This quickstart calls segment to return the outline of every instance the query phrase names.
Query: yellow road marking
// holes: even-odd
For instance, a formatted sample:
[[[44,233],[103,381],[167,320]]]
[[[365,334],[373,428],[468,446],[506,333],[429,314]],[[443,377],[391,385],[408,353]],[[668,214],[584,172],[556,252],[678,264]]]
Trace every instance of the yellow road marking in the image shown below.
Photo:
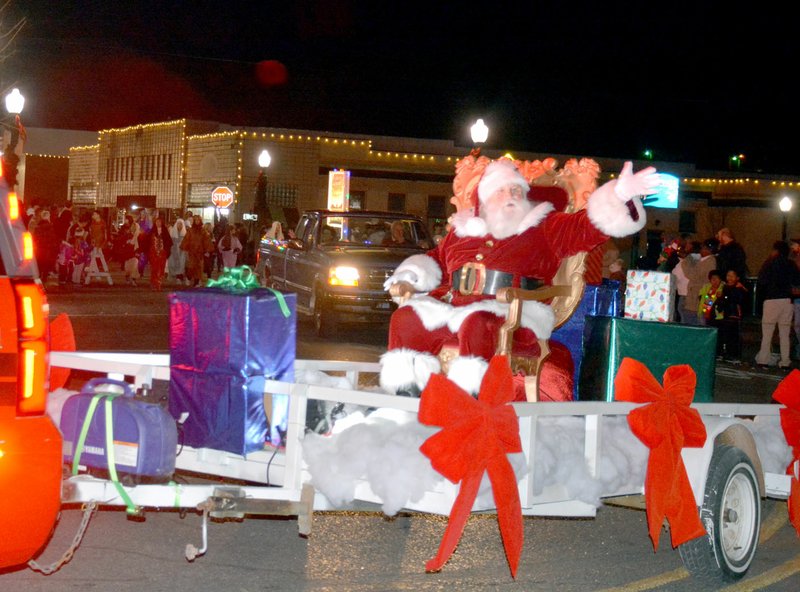
[[[669,583],[684,579],[690,575],[685,568],[679,568],[675,570],[640,580],[628,583],[620,587],[603,589],[597,592],[642,592],[663,586]],[[776,508],[762,524],[759,540],[760,544],[764,543],[777,533],[788,521],[788,513],[786,504],[776,504]],[[756,581],[776,571],[775,579],[771,579],[759,584],[763,587],[786,578],[800,570],[800,567],[792,567],[795,562],[800,562],[800,557],[761,575],[756,578],[748,578],[748,581],[723,590],[735,592],[753,590],[757,588],[740,588],[735,586],[743,585]],[[788,569],[788,573],[781,575]]]
[[[777,503],[773,512],[768,517],[766,520],[762,521],[761,531],[759,539],[759,543],[763,543],[770,539],[774,534],[788,522],[788,507],[786,503]]]
[[[672,582],[687,578],[689,574],[685,568],[682,567],[675,570],[644,579],[634,582],[627,583],[620,587],[609,588],[597,592],[641,592],[662,586]]]
[[[753,592],[764,588],[770,585],[783,580],[799,572],[800,572],[800,557],[797,557],[757,576],[749,577],[745,580],[734,585],[721,589],[726,592]]]

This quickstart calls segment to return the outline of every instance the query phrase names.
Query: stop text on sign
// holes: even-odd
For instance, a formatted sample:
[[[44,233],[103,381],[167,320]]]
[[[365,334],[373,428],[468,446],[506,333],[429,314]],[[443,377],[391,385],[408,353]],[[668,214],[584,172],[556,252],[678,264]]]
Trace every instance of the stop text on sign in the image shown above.
[[[232,190],[224,186],[216,187],[212,192],[212,202],[216,207],[223,208],[228,208],[233,204],[234,198],[234,194]]]

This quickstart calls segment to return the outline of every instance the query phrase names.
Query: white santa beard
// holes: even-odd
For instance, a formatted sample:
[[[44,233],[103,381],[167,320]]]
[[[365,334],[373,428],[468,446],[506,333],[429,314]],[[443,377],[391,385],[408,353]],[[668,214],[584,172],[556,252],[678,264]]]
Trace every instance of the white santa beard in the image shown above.
[[[527,200],[508,202],[499,206],[487,203],[482,205],[481,212],[482,216],[486,221],[489,233],[496,238],[501,239],[509,237],[517,233],[521,222],[524,218],[533,208],[532,204]]]

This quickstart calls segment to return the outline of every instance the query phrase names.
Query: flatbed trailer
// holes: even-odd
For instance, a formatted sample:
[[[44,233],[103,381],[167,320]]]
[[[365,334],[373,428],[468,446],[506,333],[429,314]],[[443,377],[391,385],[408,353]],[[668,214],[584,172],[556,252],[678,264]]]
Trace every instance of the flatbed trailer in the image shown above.
[[[313,512],[338,509],[313,487],[313,477],[303,457],[307,407],[312,400],[416,414],[421,400],[358,389],[381,369],[376,363],[295,360],[295,373],[322,372],[345,377],[355,388],[347,389],[300,382],[266,381],[265,396],[288,396],[288,422],[284,448],[268,447],[245,456],[213,449],[179,446],[175,470],[216,477],[233,483],[160,484],[124,486],[131,501],[125,501],[112,481],[81,473],[64,480],[62,503],[121,506],[132,503],[139,508],[181,508],[203,511],[203,548],[187,545],[186,558],[191,560],[207,551],[206,524],[207,517],[243,517],[249,514],[297,515],[300,534],[310,534]],[[692,574],[713,581],[727,581],[743,577],[754,558],[760,532],[760,498],[788,499],[792,478],[783,472],[782,459],[764,458],[766,451],[758,445],[754,419],[773,423],[779,429],[780,405],[701,403],[691,405],[700,413],[708,435],[704,447],[682,449],[682,456],[700,516],[710,535],[679,546],[685,564]],[[523,516],[594,517],[599,504],[582,500],[561,483],[537,483],[537,433],[558,418],[568,418],[582,426],[579,445],[588,475],[598,477],[609,426],[628,428],[624,418],[638,405],[630,402],[568,402],[513,403],[518,418],[525,466],[518,474],[518,490]],[[51,352],[51,366],[90,372],[125,381],[138,388],[168,381],[170,373],[169,355],[89,352]],[[406,510],[449,515],[460,487],[442,478],[418,498],[403,504]],[[644,467],[639,467],[640,480],[599,492],[601,501],[643,508]],[[366,477],[354,483],[353,503],[379,504],[384,502]],[[493,511],[493,497],[479,496],[472,511]]]

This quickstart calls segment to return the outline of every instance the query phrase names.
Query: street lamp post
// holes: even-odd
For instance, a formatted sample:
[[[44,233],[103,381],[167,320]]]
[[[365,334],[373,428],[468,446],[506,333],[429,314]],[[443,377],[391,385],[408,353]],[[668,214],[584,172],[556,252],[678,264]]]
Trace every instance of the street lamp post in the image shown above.
[[[267,185],[266,170],[271,163],[271,156],[267,149],[263,149],[258,156],[258,164],[260,168],[256,183],[255,202],[252,212],[257,214],[257,222],[264,222],[266,218],[267,207]],[[254,253],[258,246],[261,236],[252,237],[253,233],[253,222],[251,219],[250,230],[250,235],[254,243]]]
[[[782,234],[781,236],[783,241],[787,241],[787,228],[788,216],[793,206],[792,200],[787,196],[783,196],[779,203],[779,207],[783,214],[782,227]]]
[[[476,157],[480,155],[481,145],[487,141],[489,128],[484,123],[483,119],[479,118],[470,128],[470,132],[473,145],[471,152],[472,155]]]
[[[14,122],[12,126],[4,123],[4,127],[8,128],[9,134],[9,140],[3,150],[2,158],[4,175],[10,188],[13,188],[17,183],[17,174],[20,157],[17,153],[17,147],[21,132],[24,140],[24,128],[21,122],[20,115],[24,106],[25,100],[19,89],[15,88],[5,96],[6,109],[10,115],[14,115]]]

